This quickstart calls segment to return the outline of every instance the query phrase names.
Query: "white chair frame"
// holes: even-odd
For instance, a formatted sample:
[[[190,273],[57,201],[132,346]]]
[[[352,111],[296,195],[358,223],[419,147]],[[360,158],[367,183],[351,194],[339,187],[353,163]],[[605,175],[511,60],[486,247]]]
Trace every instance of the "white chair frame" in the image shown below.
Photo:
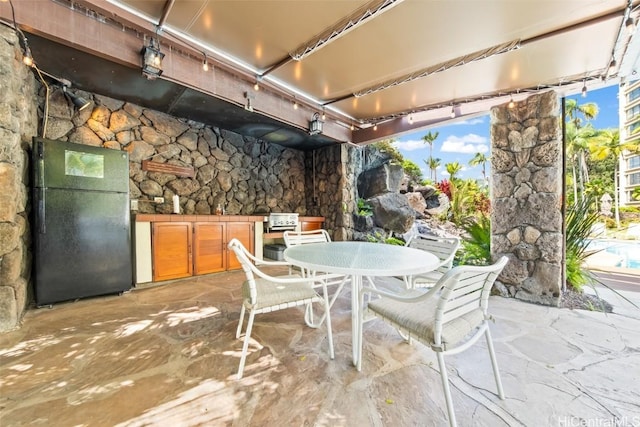
[[[238,239],[232,239],[227,246],[233,251],[241,264],[246,276],[246,280],[243,285],[243,299],[238,326],[235,337],[240,339],[245,312],[250,311],[237,376],[238,380],[242,378],[255,315],[258,314],[271,312],[302,305],[308,305],[317,302],[325,307],[326,324],[330,358],[334,360],[334,350],[328,296],[325,285],[316,277],[303,277],[291,275],[285,276],[270,276],[259,269],[254,263],[258,263],[262,266],[290,266],[287,262],[275,261],[264,261],[257,258],[248,251]],[[281,285],[274,289],[270,289],[270,296],[280,293],[279,298],[272,298],[272,305],[260,305],[261,292],[259,284],[266,284]],[[298,292],[294,298],[290,293],[290,288],[298,288],[303,292]],[[324,288],[322,297],[313,289],[318,286]],[[325,276],[329,279],[333,277]]]
[[[486,339],[499,398],[505,399],[489,325],[488,301],[493,284],[507,263],[509,258],[503,256],[499,261],[490,266],[459,266],[450,270],[432,287],[425,291],[409,290],[400,295],[376,289],[363,287],[360,294],[360,303],[364,304],[364,293],[375,293],[381,296],[380,302],[389,299],[410,304],[423,304],[431,299],[437,299],[434,313],[425,312],[420,327],[431,326],[425,330],[434,331],[432,336],[419,336],[414,333],[417,327],[414,322],[410,325],[396,321],[376,310],[375,303],[370,303],[366,310],[361,310],[359,314],[358,333],[360,337],[357,358],[357,370],[361,371],[362,361],[363,325],[366,312],[382,319],[408,336],[416,339],[436,352],[447,408],[450,426],[457,426],[453,405],[447,371],[444,359],[445,355],[461,353],[471,347],[483,334]],[[448,343],[443,341],[443,333],[448,323],[479,309],[482,313],[482,319],[471,332],[458,342]],[[406,311],[407,305],[400,305],[395,312]]]
[[[454,237],[441,237],[432,235],[418,234],[413,236],[406,242],[405,246],[427,251],[437,256],[441,261],[433,271],[424,274],[404,277],[405,285],[408,289],[414,289],[418,287],[430,287],[435,283],[448,271],[452,268],[455,255],[461,244],[460,238]]]
[[[317,230],[299,231],[286,230],[283,235],[286,248],[294,246],[306,244],[323,243],[332,242],[327,230],[322,229]],[[330,286],[337,285],[338,287],[335,291],[329,302],[329,309],[332,307],[346,283],[350,280],[350,276],[331,275],[332,279],[327,281],[327,274],[304,269],[300,269],[304,277],[315,277],[323,281],[322,286]],[[326,318],[326,312],[315,322],[313,308],[310,303],[306,308],[305,313],[305,322],[309,327],[316,328],[320,327]],[[321,286],[319,283],[317,286]]]

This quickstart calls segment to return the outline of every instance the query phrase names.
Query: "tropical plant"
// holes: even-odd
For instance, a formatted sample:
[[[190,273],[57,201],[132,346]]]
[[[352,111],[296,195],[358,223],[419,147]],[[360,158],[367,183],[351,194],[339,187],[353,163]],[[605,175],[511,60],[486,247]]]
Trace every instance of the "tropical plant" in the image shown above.
[[[566,280],[567,284],[577,291],[581,291],[585,284],[591,283],[595,280],[592,274],[588,269],[584,268],[584,260],[594,252],[588,250],[589,238],[593,225],[598,221],[600,216],[596,211],[592,209],[593,203],[593,199],[589,197],[584,197],[569,208],[566,217]]]
[[[450,201],[452,197],[451,190],[451,181],[445,179],[441,181],[437,183],[436,182],[436,187],[439,191],[447,196]]]
[[[458,251],[455,262],[458,264],[475,265],[489,265],[491,262],[491,234],[490,219],[489,215],[482,214],[475,217],[471,217],[466,221],[462,225],[464,232],[460,250]]]
[[[572,123],[577,128],[582,127],[582,118],[586,119],[587,121],[595,119],[599,113],[599,106],[595,103],[578,104],[577,99],[570,98],[565,100],[565,109],[566,121]]]
[[[399,151],[396,147],[392,145],[397,141],[394,139],[385,139],[377,142],[371,145],[379,151],[386,154],[390,157],[392,162],[401,165],[404,159],[403,155]]]
[[[459,162],[455,161],[454,162],[445,164],[445,167],[450,176],[449,175],[449,180],[453,182],[457,177],[456,175],[462,170],[462,166]]]
[[[432,158],[432,150],[433,144],[438,137],[439,136],[439,132],[432,133],[430,130],[429,132],[422,137],[424,143],[428,144],[430,149],[429,154],[429,158]]]
[[[400,246],[404,246],[406,241],[391,236],[387,237],[376,231],[373,235],[369,234],[366,236],[368,241],[372,243],[382,243]]]
[[[638,187],[633,190],[632,195],[633,200],[637,200],[640,201],[640,187]]]
[[[360,197],[357,201],[357,214],[360,216],[372,216],[373,214],[373,209],[371,205],[365,200],[361,198]]]
[[[422,180],[422,172],[418,165],[410,160],[406,159],[402,161],[402,167],[409,180],[410,183],[415,184],[419,184]]]
[[[440,165],[441,164],[441,160],[442,159],[438,158],[429,157],[429,159],[425,162],[431,172],[431,177],[433,181],[433,182],[437,182],[437,169]]]
[[[473,158],[469,161],[469,165],[472,166],[482,165],[482,173],[483,179],[486,183],[487,179],[486,172],[486,165],[490,160],[489,156],[488,158],[484,153],[477,152]]]
[[[590,145],[592,145],[595,137],[597,136],[597,132],[590,123],[585,126],[581,127],[576,126],[574,122],[568,122],[565,130],[567,149],[567,157],[571,166],[573,187],[574,202],[583,191],[587,182],[589,181],[589,175],[587,165],[587,155]]]
[[[617,160],[614,165],[614,200],[616,227],[620,229],[619,201],[618,194],[618,167],[619,163],[623,161],[622,154],[625,150],[631,151],[640,152],[640,146],[635,142],[629,142],[621,143],[618,129],[607,129],[599,131],[590,148],[591,156],[594,160],[601,160],[609,157],[613,157]]]

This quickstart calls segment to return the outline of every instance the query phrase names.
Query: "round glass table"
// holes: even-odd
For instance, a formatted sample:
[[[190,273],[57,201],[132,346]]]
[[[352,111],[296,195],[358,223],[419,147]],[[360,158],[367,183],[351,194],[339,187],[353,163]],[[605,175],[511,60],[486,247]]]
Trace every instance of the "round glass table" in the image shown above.
[[[342,242],[315,243],[289,247],[283,252],[284,259],[291,264],[313,271],[350,275],[352,288],[351,296],[352,310],[352,331],[353,363],[357,364],[357,349],[359,348],[357,328],[359,312],[359,294],[362,287],[362,277],[372,277],[409,276],[429,272],[436,268],[439,263],[439,259],[431,253],[418,249],[401,246],[377,243],[348,241]]]

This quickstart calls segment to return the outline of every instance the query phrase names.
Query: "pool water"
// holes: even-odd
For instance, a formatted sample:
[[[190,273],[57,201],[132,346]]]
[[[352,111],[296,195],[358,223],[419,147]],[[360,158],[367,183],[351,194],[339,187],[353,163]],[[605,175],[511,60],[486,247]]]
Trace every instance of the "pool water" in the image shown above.
[[[590,241],[587,247],[587,250],[601,250],[619,257],[620,261],[615,267],[635,269],[640,269],[640,241],[625,241],[601,239],[595,239]]]

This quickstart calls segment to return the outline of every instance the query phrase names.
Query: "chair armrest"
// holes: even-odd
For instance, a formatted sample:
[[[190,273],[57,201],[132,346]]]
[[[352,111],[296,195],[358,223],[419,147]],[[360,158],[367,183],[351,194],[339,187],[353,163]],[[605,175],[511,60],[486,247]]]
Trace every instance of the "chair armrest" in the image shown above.
[[[369,287],[362,287],[360,293],[361,297],[364,293],[370,293],[390,298],[398,301],[411,303],[412,302],[416,302],[431,298],[443,287],[441,286],[434,286],[429,288],[427,292],[424,292],[420,290],[410,290],[406,291],[401,294],[390,292]]]

